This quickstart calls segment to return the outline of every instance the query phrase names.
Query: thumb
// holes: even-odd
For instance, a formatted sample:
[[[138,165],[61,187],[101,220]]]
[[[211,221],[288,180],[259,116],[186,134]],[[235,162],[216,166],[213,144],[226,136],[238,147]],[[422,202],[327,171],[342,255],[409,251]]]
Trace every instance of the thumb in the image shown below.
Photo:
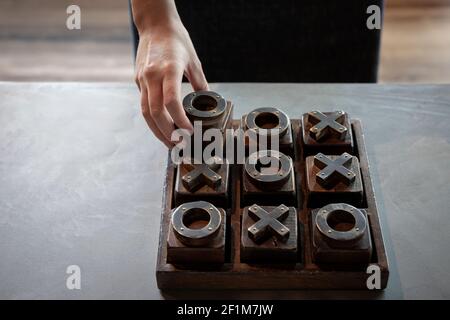
[[[192,63],[188,68],[186,76],[191,84],[192,87],[194,91],[209,90],[209,87],[205,76],[200,62],[196,62],[198,63]]]

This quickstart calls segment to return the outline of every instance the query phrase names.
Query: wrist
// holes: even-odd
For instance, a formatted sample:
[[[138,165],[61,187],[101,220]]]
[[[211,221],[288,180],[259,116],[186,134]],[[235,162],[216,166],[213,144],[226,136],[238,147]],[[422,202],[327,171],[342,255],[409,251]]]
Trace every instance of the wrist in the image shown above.
[[[174,1],[172,0],[132,0],[132,7],[133,19],[139,34],[157,31],[158,32],[167,32],[174,31],[182,24],[177,12]]]

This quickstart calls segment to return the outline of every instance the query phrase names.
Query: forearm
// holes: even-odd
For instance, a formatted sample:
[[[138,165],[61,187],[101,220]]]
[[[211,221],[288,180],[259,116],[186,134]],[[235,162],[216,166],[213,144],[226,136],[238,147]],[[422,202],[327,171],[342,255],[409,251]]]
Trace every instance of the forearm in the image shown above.
[[[140,34],[145,30],[149,30],[162,27],[163,26],[169,26],[180,21],[178,13],[175,4],[174,0],[132,0],[133,19],[137,28]]]

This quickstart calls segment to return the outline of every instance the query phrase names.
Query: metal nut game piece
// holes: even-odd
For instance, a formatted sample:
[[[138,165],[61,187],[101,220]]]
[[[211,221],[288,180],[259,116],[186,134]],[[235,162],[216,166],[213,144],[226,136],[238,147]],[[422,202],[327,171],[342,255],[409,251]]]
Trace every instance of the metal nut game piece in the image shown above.
[[[192,92],[185,96],[183,100],[183,106],[186,113],[191,122],[198,121],[202,121],[202,128],[205,130],[211,128],[216,128],[223,132],[231,126],[233,106],[230,101],[226,101],[224,97],[217,93],[212,91],[198,91],[196,92]]]
[[[169,263],[173,263],[194,264],[198,263],[221,264],[225,262],[225,254],[226,214],[224,210],[216,207],[210,203],[205,201],[196,201],[182,204],[172,211],[167,242],[167,259]]]
[[[205,246],[214,238],[220,229],[222,224],[222,217],[220,211],[212,205],[204,201],[197,201],[184,204],[175,209],[173,212],[171,221],[173,229],[177,238],[184,244],[188,246]],[[200,220],[209,221],[206,225],[201,228],[197,229],[190,228],[189,225],[194,222]]]
[[[296,202],[296,196],[295,179],[292,159],[280,152],[272,150],[263,150],[252,154],[247,158],[243,169],[242,182],[242,200],[244,205],[248,205],[254,203],[264,204],[283,203],[287,205],[294,205]]]
[[[333,203],[318,209],[312,210],[312,237],[313,259],[316,263],[351,264],[366,264],[370,262],[372,251],[372,247],[370,235],[370,230],[368,222],[367,214],[363,209],[359,209],[345,203]]]
[[[258,143],[261,138],[267,139],[267,149],[274,149],[272,137],[276,137],[278,141],[279,151],[292,156],[294,155],[293,138],[290,119],[282,110],[272,107],[268,107],[266,108],[257,108],[242,117],[241,122],[241,129],[245,131],[253,131],[253,135],[249,135],[245,137],[245,145],[248,152],[248,145],[251,143]],[[256,137],[256,141],[251,139],[252,137]]]

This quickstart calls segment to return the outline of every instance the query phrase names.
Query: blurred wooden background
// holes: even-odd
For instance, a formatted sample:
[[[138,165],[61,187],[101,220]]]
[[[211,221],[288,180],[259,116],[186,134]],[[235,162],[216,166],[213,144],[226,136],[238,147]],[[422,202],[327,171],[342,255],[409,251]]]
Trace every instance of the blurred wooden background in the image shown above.
[[[126,0],[79,0],[75,1],[59,0],[1,0],[0,5],[0,80],[29,81],[132,81],[133,67],[131,36],[129,27],[128,4]],[[383,33],[380,76],[380,82],[407,82],[450,83],[450,0],[387,0]],[[82,30],[70,31],[65,28],[66,15],[65,10],[72,2],[82,6]]]

